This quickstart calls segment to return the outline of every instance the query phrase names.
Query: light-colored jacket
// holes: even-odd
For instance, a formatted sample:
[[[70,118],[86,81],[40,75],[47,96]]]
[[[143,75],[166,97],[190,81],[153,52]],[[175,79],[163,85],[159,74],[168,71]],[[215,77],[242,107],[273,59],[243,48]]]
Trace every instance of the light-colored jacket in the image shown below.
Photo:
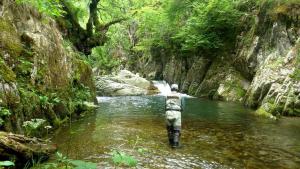
[[[180,94],[176,92],[172,92],[171,94],[167,95],[166,100],[166,110],[171,110],[180,111],[182,110],[182,106]]]

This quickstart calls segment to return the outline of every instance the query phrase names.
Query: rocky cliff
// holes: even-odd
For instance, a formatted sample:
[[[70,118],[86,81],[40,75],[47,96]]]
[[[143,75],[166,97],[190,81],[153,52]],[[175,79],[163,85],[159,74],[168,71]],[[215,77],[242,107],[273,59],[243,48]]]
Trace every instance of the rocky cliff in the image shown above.
[[[71,114],[74,112],[79,113],[84,110],[83,101],[93,101],[95,90],[93,81],[91,68],[85,62],[72,48],[69,43],[64,41],[61,34],[57,28],[56,22],[52,19],[39,13],[33,9],[23,5],[16,5],[13,0],[1,0],[0,3],[0,107],[0,128],[10,131],[24,132],[24,121],[29,121],[32,119],[46,119],[50,125],[58,125]]]
[[[241,30],[235,47],[213,57],[200,53],[196,56],[182,57],[176,53],[167,51],[162,49],[156,49],[144,67],[135,68],[140,72],[149,78],[159,78],[167,80],[170,83],[178,83],[182,91],[195,96],[231,101],[239,101],[250,107],[257,109],[259,113],[266,114],[270,113],[274,115],[280,114],[287,115],[300,115],[300,48],[300,23],[299,19],[300,13],[300,3],[290,3],[273,6],[267,3],[249,9],[248,13],[241,18]]]

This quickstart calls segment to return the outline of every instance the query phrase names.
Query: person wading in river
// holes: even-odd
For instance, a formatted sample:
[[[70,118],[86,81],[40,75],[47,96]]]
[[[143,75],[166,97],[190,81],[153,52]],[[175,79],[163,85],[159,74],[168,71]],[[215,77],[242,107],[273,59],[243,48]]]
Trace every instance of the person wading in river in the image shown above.
[[[176,84],[172,84],[171,87],[171,92],[166,98],[166,122],[168,135],[169,143],[173,148],[175,148],[179,146],[179,142],[181,133],[181,116],[182,106],[180,94],[176,91],[178,91],[178,85]]]

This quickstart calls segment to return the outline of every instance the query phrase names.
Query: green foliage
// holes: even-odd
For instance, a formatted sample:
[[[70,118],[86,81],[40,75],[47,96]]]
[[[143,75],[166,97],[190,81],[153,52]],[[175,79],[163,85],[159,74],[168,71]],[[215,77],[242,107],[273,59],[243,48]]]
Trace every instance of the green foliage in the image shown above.
[[[120,63],[120,61],[116,58],[114,58],[114,54],[110,52],[110,51],[107,46],[103,46],[105,47],[99,47],[93,48],[91,56],[89,57],[92,65],[100,70],[100,74],[106,74],[110,73],[114,70],[119,67]]]
[[[11,114],[11,113],[8,109],[1,107],[0,108],[0,117],[10,116]]]
[[[74,169],[95,169],[97,168],[97,164],[96,163],[88,162],[80,160],[70,160],[70,162],[74,167],[75,165]]]
[[[145,52],[150,51],[150,47],[153,45],[158,46],[168,47],[169,43],[169,35],[174,31],[170,28],[173,26],[169,24],[169,22],[167,14],[164,10],[161,5],[156,6],[153,6],[153,4],[148,5],[144,4],[147,5],[138,10],[135,18],[139,24],[139,26],[137,32],[137,37],[141,37],[139,43],[133,48],[136,50]]]
[[[6,117],[7,117],[11,115],[11,111],[9,109],[2,107],[0,107],[0,125],[1,127],[4,123],[4,120],[2,120]]]
[[[57,152],[56,155],[56,161],[49,163],[43,164],[39,164],[32,168],[35,169],[95,169],[97,168],[97,164],[96,163],[88,162],[80,160],[74,160],[70,159],[66,156],[59,152]]]
[[[137,149],[138,153],[143,154],[149,151],[147,148],[139,148]]]
[[[0,80],[2,80],[3,78],[4,81],[9,83],[10,82],[14,82],[16,81],[16,77],[15,73],[11,70],[11,68],[7,66],[5,62],[1,57],[0,55]]]
[[[41,107],[46,109],[49,104],[49,98],[46,96],[39,96],[39,100],[40,100]]]
[[[1,46],[0,47],[3,51],[3,49],[10,54],[12,58],[14,58],[18,57],[21,52],[23,48],[22,44],[19,38],[19,36],[12,22],[12,21],[2,18],[0,18],[0,42]]]
[[[22,111],[27,114],[29,115],[33,113],[38,109],[39,103],[39,97],[36,91],[32,88],[28,86],[21,87],[21,85],[18,89],[20,96],[20,103],[24,106]]]
[[[296,51],[295,51],[297,56],[296,57],[295,69],[292,75],[291,74],[291,78],[295,79],[296,80],[300,81],[300,44],[299,42],[296,46]]]
[[[60,3],[59,0],[17,0],[15,1],[19,4],[30,4],[36,8],[37,8],[39,12],[44,13],[50,16],[56,17],[58,16],[62,16],[64,12]]]
[[[19,61],[19,65],[18,63],[16,70],[17,68],[16,72],[17,72],[19,76],[24,77],[29,77],[32,69],[33,67],[33,63],[23,58],[20,58]]]
[[[224,46],[226,42],[231,42],[235,37],[238,24],[238,20],[240,16],[239,10],[235,9],[235,4],[233,0],[210,0],[208,1],[193,1],[190,5],[192,9],[188,18],[184,24],[173,38],[181,44],[182,50],[193,51],[199,49],[205,50],[212,49],[216,49]]]
[[[112,159],[114,164],[118,166],[124,166],[135,167],[137,164],[137,160],[132,156],[125,154],[127,153],[121,152],[114,150],[112,153]]]
[[[0,168],[3,167],[10,167],[15,166],[14,162],[10,161],[0,161]]]
[[[180,56],[185,56],[200,53],[198,52],[206,53],[210,56],[217,51],[221,52],[233,46],[234,45],[236,36],[240,27],[240,19],[243,14],[239,9],[239,5],[245,1],[227,0],[208,0],[204,1],[196,0],[152,0],[148,1],[144,0],[135,0],[130,3],[115,1],[115,6],[121,6],[126,11],[126,15],[129,19],[125,22],[114,26],[108,32],[109,41],[102,48],[102,56],[112,58],[117,52],[119,57],[124,57],[137,64],[139,59],[143,63],[149,59],[149,56],[153,55],[153,51],[160,50],[164,50],[166,54],[175,53]],[[117,13],[111,12],[111,15],[117,15]],[[108,8],[114,8],[112,6]]]
[[[45,124],[46,126],[46,120],[42,119],[32,119],[29,121],[25,121],[22,126],[24,127],[26,135],[29,136],[39,136],[41,132],[42,129],[43,131]]]
[[[86,23],[88,22],[89,14],[89,12],[88,7],[90,2],[89,0],[85,1],[75,0],[65,0],[64,2],[70,10],[71,11],[73,16],[77,19],[80,25],[84,28],[86,27]]]

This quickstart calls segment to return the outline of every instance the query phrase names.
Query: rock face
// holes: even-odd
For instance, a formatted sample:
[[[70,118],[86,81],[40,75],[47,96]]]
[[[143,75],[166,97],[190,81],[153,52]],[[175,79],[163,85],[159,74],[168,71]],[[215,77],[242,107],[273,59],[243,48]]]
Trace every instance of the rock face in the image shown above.
[[[4,129],[8,131],[23,132],[23,122],[34,118],[47,119],[51,125],[56,125],[69,114],[77,110],[80,105],[76,104],[71,104],[71,102],[78,103],[82,100],[89,100],[93,99],[95,89],[93,81],[91,68],[87,65],[73,49],[64,42],[61,34],[57,28],[54,20],[39,13],[35,10],[26,6],[20,5],[16,5],[14,0],[2,0],[0,4],[0,107],[0,129]],[[71,108],[70,105],[76,105]]]
[[[274,115],[281,114],[285,115],[300,116],[300,109],[299,105],[300,101],[300,41],[299,4],[293,3],[276,6],[269,5],[266,1],[258,10],[251,10],[252,12],[242,18],[243,24],[244,25],[240,34],[237,38],[236,46],[234,50],[229,52],[224,52],[215,56],[207,56],[203,53],[196,56],[183,57],[176,53],[169,52],[162,49],[157,49],[153,52],[151,57],[144,67],[140,67],[134,70],[140,72],[145,76],[159,78],[163,79],[170,83],[178,83],[182,91],[194,96],[231,101],[238,101],[242,102],[247,106],[257,109],[259,112],[270,113]]]
[[[274,19],[274,15],[270,14],[268,7],[263,7],[259,12],[251,29],[253,31],[244,32],[244,37],[240,37],[244,39],[238,44],[239,50],[237,57],[240,58],[237,63],[243,63],[236,67],[245,75],[253,77],[250,87],[248,90],[244,100],[246,105],[250,107],[257,108],[261,112],[267,112],[275,115],[279,114],[288,115],[300,115],[299,106],[300,97],[299,93],[300,87],[300,78],[299,74],[300,62],[300,30],[298,16],[299,18],[299,5],[293,4],[289,6],[285,6],[286,11],[282,11],[276,14]],[[247,44],[247,37],[251,37],[250,45]],[[246,70],[245,66],[249,67]]]
[[[248,89],[249,83],[238,71],[236,71],[234,67],[229,64],[224,60],[215,60],[206,73],[206,76],[198,87],[196,92],[195,95],[199,97],[208,97],[213,99],[229,101],[242,101],[247,89]]]
[[[151,94],[155,93],[156,90],[150,82],[136,74],[134,74],[126,70],[122,70],[115,76],[102,76],[96,77],[96,85],[97,95],[102,96],[135,96],[142,95]]]

